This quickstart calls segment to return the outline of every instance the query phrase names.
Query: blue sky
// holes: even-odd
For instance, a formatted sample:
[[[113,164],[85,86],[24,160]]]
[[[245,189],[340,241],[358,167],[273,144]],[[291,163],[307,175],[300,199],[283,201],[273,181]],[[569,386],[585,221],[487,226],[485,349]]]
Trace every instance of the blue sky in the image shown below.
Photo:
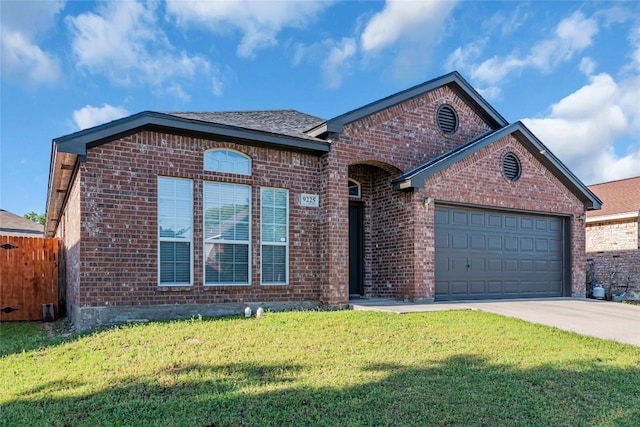
[[[327,119],[457,69],[509,122],[521,120],[586,184],[640,175],[640,2],[391,1],[217,1],[18,1],[1,0],[0,207],[20,215],[45,210],[52,139],[141,111],[212,111],[294,109]]]

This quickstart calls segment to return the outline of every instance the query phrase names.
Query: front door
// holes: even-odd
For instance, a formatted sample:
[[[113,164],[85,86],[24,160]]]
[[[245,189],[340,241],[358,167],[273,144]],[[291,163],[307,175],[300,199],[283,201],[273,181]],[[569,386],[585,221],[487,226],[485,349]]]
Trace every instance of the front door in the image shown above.
[[[349,291],[350,297],[358,297],[364,295],[364,203],[351,201],[349,207]]]

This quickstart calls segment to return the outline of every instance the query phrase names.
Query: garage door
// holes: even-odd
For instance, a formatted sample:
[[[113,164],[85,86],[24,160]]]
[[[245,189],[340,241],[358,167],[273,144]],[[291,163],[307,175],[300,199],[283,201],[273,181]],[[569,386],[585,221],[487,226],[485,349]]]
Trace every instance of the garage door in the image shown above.
[[[563,219],[558,217],[440,205],[435,208],[435,298],[440,301],[446,300],[508,298],[555,297],[563,295]]]

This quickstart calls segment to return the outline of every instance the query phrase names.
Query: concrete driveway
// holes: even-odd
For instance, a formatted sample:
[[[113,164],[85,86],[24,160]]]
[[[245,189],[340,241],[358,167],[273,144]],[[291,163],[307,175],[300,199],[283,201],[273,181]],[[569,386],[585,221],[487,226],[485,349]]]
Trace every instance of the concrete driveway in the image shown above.
[[[550,326],[584,335],[640,346],[640,306],[587,299],[560,298],[556,299],[534,299],[444,302],[425,304],[410,303],[386,299],[372,299],[351,300],[350,304],[354,310],[383,311],[397,313],[404,313],[449,310],[480,310],[544,325]]]

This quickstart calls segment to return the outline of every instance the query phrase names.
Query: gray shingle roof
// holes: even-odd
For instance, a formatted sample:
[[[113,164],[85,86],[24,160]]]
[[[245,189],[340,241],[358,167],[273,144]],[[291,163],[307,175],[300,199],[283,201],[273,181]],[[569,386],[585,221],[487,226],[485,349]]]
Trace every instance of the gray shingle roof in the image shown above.
[[[0,235],[2,235],[36,237],[42,237],[44,233],[44,226],[40,224],[14,214],[3,209],[0,209]]]
[[[258,111],[206,112],[165,112],[165,114],[186,119],[237,127],[247,129],[313,140],[319,140],[303,132],[324,122],[324,119],[306,114],[295,110],[260,110]]]

